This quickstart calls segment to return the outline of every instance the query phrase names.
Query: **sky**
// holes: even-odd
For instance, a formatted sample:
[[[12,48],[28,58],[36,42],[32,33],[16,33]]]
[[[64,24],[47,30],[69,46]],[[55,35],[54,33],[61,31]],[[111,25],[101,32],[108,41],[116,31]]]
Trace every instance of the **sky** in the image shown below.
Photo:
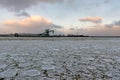
[[[44,32],[45,29],[50,29],[55,30],[55,33],[58,34],[78,34],[82,35],[101,36],[120,36],[120,4],[119,6],[120,0],[0,0],[0,33],[40,33]]]

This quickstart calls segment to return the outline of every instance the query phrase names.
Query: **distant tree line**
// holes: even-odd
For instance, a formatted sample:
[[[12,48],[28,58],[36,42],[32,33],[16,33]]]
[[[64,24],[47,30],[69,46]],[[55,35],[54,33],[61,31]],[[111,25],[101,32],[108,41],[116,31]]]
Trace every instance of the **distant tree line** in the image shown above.
[[[74,34],[62,35],[60,34],[58,35],[54,34],[54,31],[54,30],[47,29],[42,33],[38,34],[26,33],[21,33],[7,34],[0,34],[0,37],[88,37],[90,36],[80,35],[72,35]],[[54,35],[50,35],[50,33],[53,33]]]

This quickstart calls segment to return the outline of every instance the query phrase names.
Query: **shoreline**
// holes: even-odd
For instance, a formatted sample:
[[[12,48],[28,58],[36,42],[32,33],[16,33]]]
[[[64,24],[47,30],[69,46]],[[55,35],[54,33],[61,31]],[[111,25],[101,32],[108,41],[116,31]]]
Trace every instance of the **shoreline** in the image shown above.
[[[0,40],[110,40],[108,39],[120,40],[120,37],[0,37]]]

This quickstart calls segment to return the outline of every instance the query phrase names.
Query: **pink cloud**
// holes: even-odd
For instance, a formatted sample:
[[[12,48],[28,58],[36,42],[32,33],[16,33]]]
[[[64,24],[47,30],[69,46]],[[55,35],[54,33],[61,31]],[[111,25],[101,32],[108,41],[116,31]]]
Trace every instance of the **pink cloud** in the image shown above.
[[[94,17],[89,17],[91,16],[79,19],[79,21],[86,22],[99,23],[103,22],[102,21],[102,18],[98,16]]]
[[[2,22],[2,25],[6,27],[8,27],[6,28],[10,31],[8,32],[14,32],[12,33],[17,32],[32,33],[43,32],[43,30],[48,29],[52,29],[63,28],[60,26],[56,25],[50,20],[41,16],[30,16],[32,17],[28,17],[21,20],[7,20]]]

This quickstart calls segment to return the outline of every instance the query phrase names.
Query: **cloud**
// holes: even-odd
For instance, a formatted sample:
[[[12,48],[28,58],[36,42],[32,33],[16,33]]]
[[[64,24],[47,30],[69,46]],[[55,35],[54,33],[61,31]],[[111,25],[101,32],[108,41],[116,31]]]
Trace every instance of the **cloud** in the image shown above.
[[[16,12],[16,16],[20,17],[21,16],[30,17],[30,14],[24,11],[23,12],[17,13]]]
[[[96,25],[96,27],[88,28],[85,30],[85,32],[91,35],[104,36],[120,36],[120,27],[116,26],[109,28],[105,26],[107,25]]]
[[[65,0],[0,0],[0,8],[4,8],[11,12],[13,12],[17,15],[15,16],[20,16],[18,17],[23,16],[29,17],[31,15],[25,11],[27,10],[27,9],[32,7],[33,6],[34,6],[41,3],[46,3],[53,4],[51,3],[61,2]],[[22,12],[21,13],[21,11],[22,11]]]
[[[91,35],[93,35],[97,36],[95,35],[100,36],[120,36],[120,21],[119,20],[117,21],[112,22],[114,23],[106,24],[97,24],[93,26],[95,27],[90,27],[84,28],[84,32]]]
[[[94,17],[87,17],[79,19],[79,21],[86,22],[99,23],[103,22],[102,21],[102,18],[98,16]]]
[[[88,11],[88,8],[95,8],[97,6],[95,5],[100,5],[105,3],[106,1],[106,3],[110,1],[106,0],[91,0],[93,1],[87,0],[0,0],[0,8],[4,8],[9,9],[7,10],[17,13],[15,12],[20,13],[22,12],[20,11],[26,11],[27,9],[37,5],[40,4],[40,5],[44,3],[47,4],[51,4],[64,2],[62,3],[66,5],[65,6],[67,9],[67,10],[71,9],[72,11],[75,10],[74,12],[76,12],[76,10],[78,10],[83,11],[83,12],[87,10]],[[63,4],[59,4],[60,6],[61,7],[65,7],[60,5],[62,5]],[[88,6],[85,6],[86,5]],[[89,9],[90,10],[92,9]]]
[[[69,28],[69,30],[75,30],[75,28]]]
[[[111,0],[104,0],[104,3],[110,3]]]
[[[117,21],[112,22],[114,23],[106,24],[97,24],[93,26],[95,27],[89,27],[89,26],[82,29],[84,30],[78,32],[88,35],[97,36],[120,36],[120,21],[119,20]]]
[[[105,24],[105,27],[110,28],[111,28],[115,25],[113,24]]]
[[[24,33],[35,33],[42,32],[46,29],[58,29],[63,28],[61,26],[57,25],[56,26],[53,22],[52,24],[52,21],[46,18],[39,16],[30,16],[32,17],[28,17],[24,19],[20,20],[9,20],[2,22],[2,25],[6,27],[8,28],[6,29],[10,30],[7,32],[12,32],[13,33],[17,32]]]
[[[120,26],[120,19],[119,21],[115,21],[114,24],[114,25],[119,26]]]
[[[83,35],[97,36],[120,36],[120,20],[116,21],[112,22],[114,23],[106,24],[96,24],[88,26],[81,28],[80,27],[77,31],[78,34]],[[66,30],[68,34],[71,33],[76,34],[76,30],[74,30],[68,29],[70,30]],[[93,26],[94,26],[94,27],[93,28]]]
[[[116,26],[120,27],[120,20],[118,21],[114,21],[113,23],[109,24],[105,24],[105,27],[110,28],[112,28]]]
[[[77,30],[77,33],[81,35],[85,35],[94,36],[120,36],[120,27],[115,26],[111,28],[107,28],[106,25],[102,24],[98,25],[94,26],[96,27],[88,27],[90,26],[82,28],[81,28]],[[76,31],[69,31],[70,33],[73,32],[72,33],[76,34]]]
[[[53,3],[61,1],[64,1],[62,0],[0,0],[0,7],[2,7],[6,8],[10,10],[17,11],[25,10],[25,9],[35,5],[39,3]]]

